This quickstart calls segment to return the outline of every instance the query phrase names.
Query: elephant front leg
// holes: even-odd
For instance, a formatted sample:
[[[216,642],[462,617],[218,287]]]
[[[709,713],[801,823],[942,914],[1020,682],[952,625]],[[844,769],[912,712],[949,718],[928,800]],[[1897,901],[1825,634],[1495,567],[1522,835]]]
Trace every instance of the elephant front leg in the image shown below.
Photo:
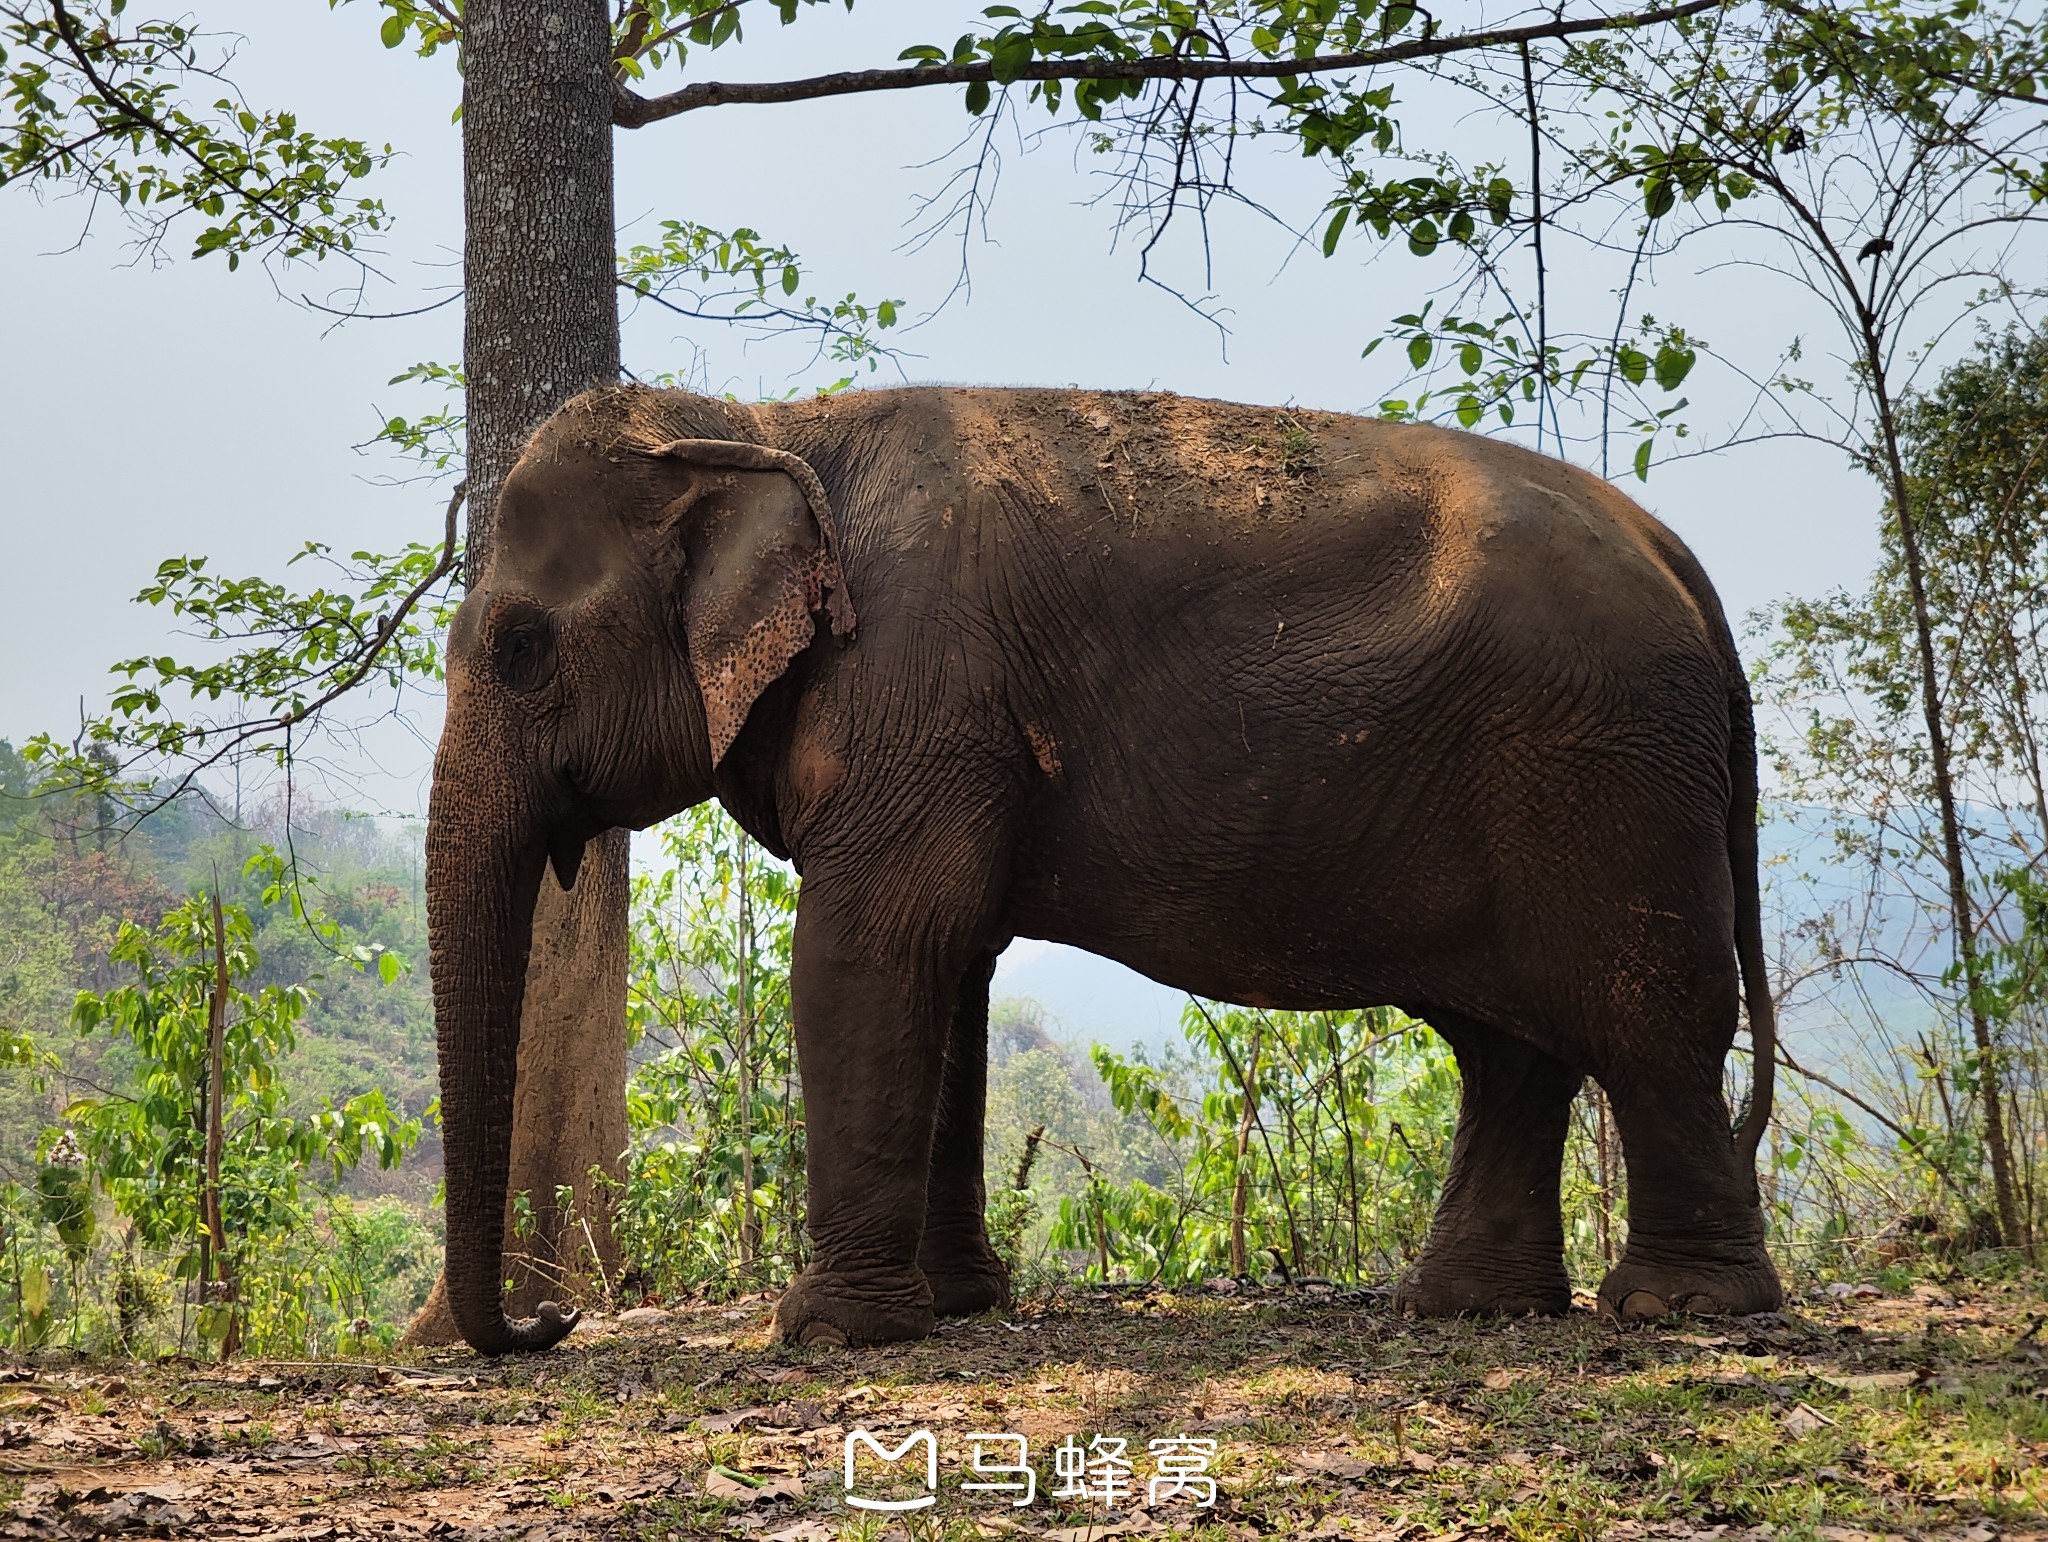
[[[986,1231],[985,1126],[989,990],[997,955],[988,953],[966,973],[955,1004],[944,1069],[936,1133],[933,1141],[925,1224],[917,1260],[932,1289],[935,1313],[940,1317],[974,1315],[1009,1302],[1009,1272],[990,1244]]]
[[[985,950],[949,940],[968,922],[946,914],[928,885],[917,916],[904,915],[901,891],[882,899],[869,884],[838,883],[816,871],[807,875],[798,906],[791,985],[796,1040],[805,1098],[812,1262],[780,1298],[774,1330],[784,1342],[864,1345],[925,1337],[934,1327],[934,1295],[919,1262],[948,1035],[966,962]]]
[[[1560,1173],[1570,1107],[1583,1078],[1577,1069],[1502,1031],[1476,1024],[1439,1026],[1457,1056],[1463,1085],[1461,1111],[1445,1188],[1423,1252],[1398,1283],[1394,1297],[1397,1308],[1422,1315],[1563,1313],[1570,1305],[1560,1214]]]

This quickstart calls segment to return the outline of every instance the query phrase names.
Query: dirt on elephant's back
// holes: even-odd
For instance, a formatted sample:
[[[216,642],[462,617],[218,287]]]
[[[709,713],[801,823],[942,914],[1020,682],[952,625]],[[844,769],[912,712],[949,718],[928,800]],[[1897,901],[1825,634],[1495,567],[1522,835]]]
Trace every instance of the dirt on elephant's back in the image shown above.
[[[965,391],[953,403],[952,414],[978,477],[1013,481],[1048,492],[1034,469],[1048,459],[1067,488],[1096,497],[1117,522],[1139,530],[1199,507],[1206,522],[1247,529],[1307,515],[1357,497],[1360,480],[1377,478],[1390,491],[1424,491],[1406,457],[1385,453],[1399,427],[1333,413],[1224,403],[1163,392]]]
[[[1239,1538],[1620,1537],[2018,1538],[2048,1534],[2048,1416],[2040,1276],[1871,1297],[1817,1293],[1803,1307],[1755,1318],[1617,1328],[1581,1310],[1556,1321],[1415,1323],[1335,1288],[1248,1290],[1227,1282],[1186,1294],[1049,1288],[1010,1315],[954,1323],[926,1343],[866,1351],[783,1350],[764,1341],[770,1301],[684,1306],[588,1323],[561,1349],[539,1358],[491,1362],[457,1351],[379,1362],[132,1364],[53,1354],[5,1371],[6,1536],[342,1537],[907,1539],[1015,1535]],[[858,1430],[890,1449],[928,1430],[941,1479],[935,1504],[907,1519],[847,1506],[843,1455]],[[1027,1441],[1034,1494],[961,1490],[978,1437],[992,1465]],[[921,1444],[888,1493],[922,1494]],[[1153,1489],[1163,1464],[1216,1484]]]

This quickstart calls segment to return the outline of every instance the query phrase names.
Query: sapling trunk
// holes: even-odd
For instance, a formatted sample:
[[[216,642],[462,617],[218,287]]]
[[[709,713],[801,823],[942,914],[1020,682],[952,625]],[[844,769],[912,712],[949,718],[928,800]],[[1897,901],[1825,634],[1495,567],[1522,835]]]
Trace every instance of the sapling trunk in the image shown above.
[[[1901,555],[1906,569],[1920,675],[1921,698],[1929,749],[1929,766],[1940,817],[1943,857],[1968,1017],[1978,1060],[1978,1085],[2002,1242],[2031,1249],[2031,1239],[2019,1213],[2010,1145],[2005,1128],[2002,1083],[1996,1047],[1982,996],[1982,970],[1941,695],[1922,549],[1899,445],[1896,416],[1886,383],[1879,332],[1865,311],[1864,342]]]
[[[219,1353],[224,1360],[239,1350],[239,1314],[234,1301],[234,1281],[229,1267],[221,1201],[220,1169],[224,1143],[225,1035],[229,976],[225,947],[223,910],[216,879],[212,900],[215,978],[208,1005],[208,1069],[203,1111],[205,1162],[201,1207],[204,1230],[201,1249],[200,1290],[202,1303],[206,1302],[214,1280],[209,1264],[218,1277],[217,1298],[229,1314]]]

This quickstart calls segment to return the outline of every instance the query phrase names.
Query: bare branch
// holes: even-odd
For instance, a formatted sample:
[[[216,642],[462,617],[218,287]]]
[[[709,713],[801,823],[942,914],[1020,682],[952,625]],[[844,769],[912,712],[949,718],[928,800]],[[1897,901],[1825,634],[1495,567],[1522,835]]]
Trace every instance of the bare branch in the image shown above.
[[[733,104],[775,104],[873,92],[1010,81],[1267,79],[1296,78],[1544,41],[1641,29],[1724,8],[1732,0],[1688,0],[1680,4],[1615,15],[1550,20],[1528,25],[1414,39],[1375,50],[1300,58],[1255,59],[1199,58],[1174,55],[1123,60],[1032,60],[998,81],[992,63],[929,65],[844,72],[781,82],[700,82],[650,99],[621,86],[615,98],[614,123],[634,129],[698,109]]]

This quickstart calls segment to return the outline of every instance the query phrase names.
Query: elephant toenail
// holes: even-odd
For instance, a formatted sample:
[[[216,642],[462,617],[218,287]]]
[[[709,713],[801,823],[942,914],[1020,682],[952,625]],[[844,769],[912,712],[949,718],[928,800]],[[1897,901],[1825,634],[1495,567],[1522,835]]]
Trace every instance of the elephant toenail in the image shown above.
[[[848,1342],[846,1333],[835,1325],[828,1322],[819,1321],[806,1325],[799,1338],[799,1344],[806,1346],[822,1345],[836,1347],[845,1347]]]
[[[1620,1303],[1620,1316],[1625,1320],[1635,1320],[1664,1317],[1670,1309],[1662,1298],[1646,1290],[1636,1290],[1630,1292]]]

